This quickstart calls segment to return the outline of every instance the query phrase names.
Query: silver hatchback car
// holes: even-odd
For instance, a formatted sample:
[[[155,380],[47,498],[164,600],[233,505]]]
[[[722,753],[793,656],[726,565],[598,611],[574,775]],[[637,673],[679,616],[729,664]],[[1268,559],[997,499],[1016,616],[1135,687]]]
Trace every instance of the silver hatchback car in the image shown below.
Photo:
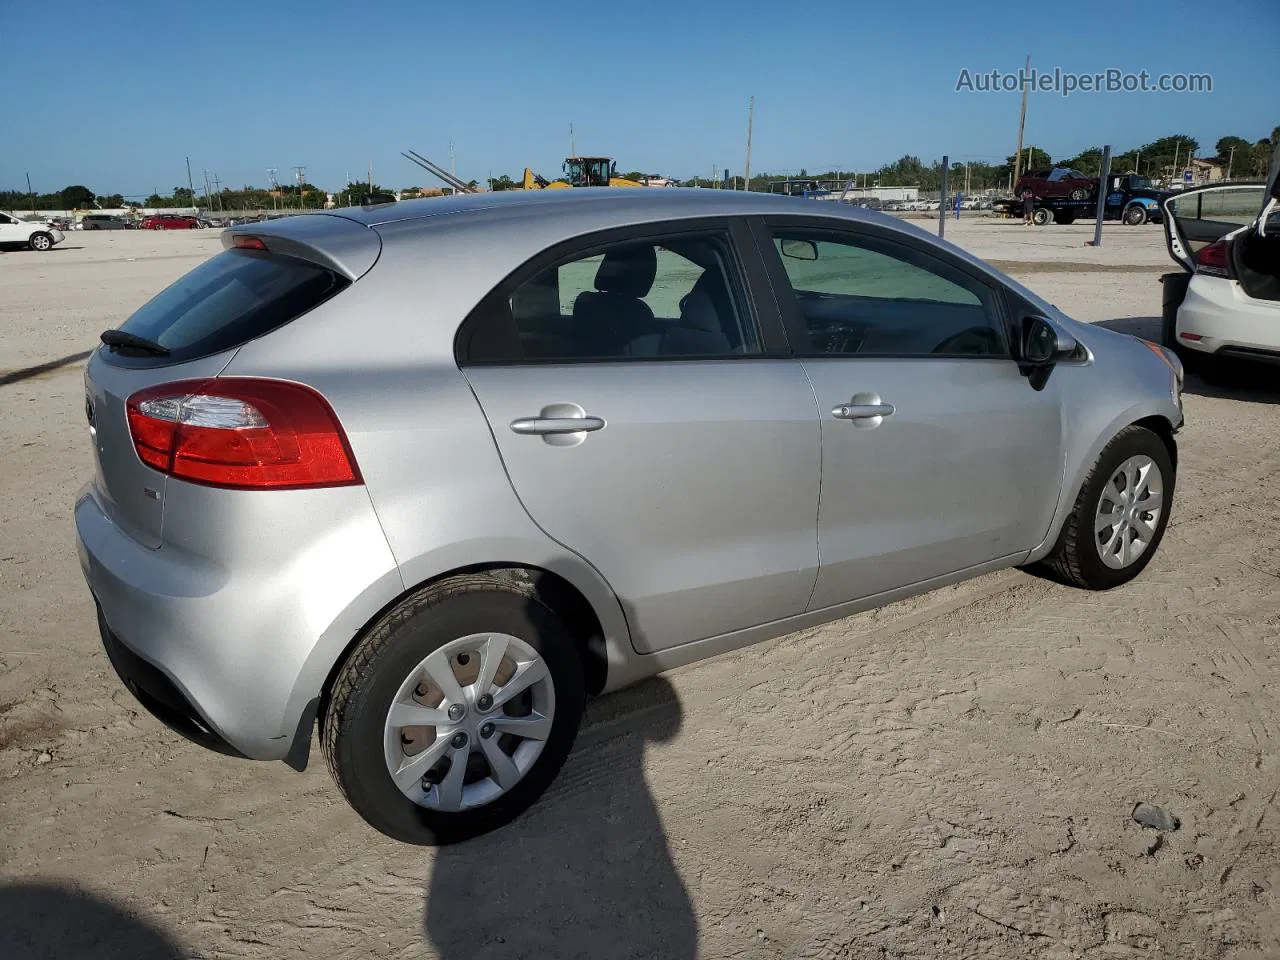
[[[221,252],[156,296],[117,330],[106,331],[86,370],[87,411],[97,470],[74,506],[80,554],[107,652],[127,687],[160,719],[205,747],[305,767],[314,727],[336,782],[374,828],[407,842],[448,843],[512,820],[547,788],[570,752],[586,698],[649,675],[1005,566],[1036,565],[1077,586],[1102,590],[1133,579],[1153,557],[1169,518],[1181,415],[1181,365],[1163,347],[1073,320],[979,260],[895,218],[836,205],[725,191],[592,189],[431,199],[296,217],[227,230]]]

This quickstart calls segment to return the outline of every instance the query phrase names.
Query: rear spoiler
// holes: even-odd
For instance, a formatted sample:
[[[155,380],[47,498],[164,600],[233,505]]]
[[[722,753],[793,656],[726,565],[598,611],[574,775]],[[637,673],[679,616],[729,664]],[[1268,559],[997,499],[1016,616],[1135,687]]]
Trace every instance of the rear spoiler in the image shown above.
[[[368,272],[376,262],[381,252],[382,239],[376,231],[357,221],[341,215],[325,213],[296,215],[259,223],[242,225],[222,231],[221,240],[224,249],[244,248],[259,249],[316,263],[355,281]],[[261,246],[246,243],[247,238],[255,238],[261,242]]]

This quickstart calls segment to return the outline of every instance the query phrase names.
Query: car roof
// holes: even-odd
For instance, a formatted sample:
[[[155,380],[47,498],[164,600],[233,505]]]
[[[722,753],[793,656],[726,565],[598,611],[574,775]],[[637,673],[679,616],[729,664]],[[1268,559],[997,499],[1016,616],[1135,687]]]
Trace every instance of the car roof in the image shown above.
[[[382,261],[455,263],[455,271],[465,271],[473,278],[485,277],[490,286],[528,258],[556,243],[600,231],[655,223],[721,216],[792,216],[866,225],[947,248],[951,254],[990,275],[999,276],[994,269],[964,249],[932,235],[920,225],[865,206],[755,192],[684,188],[572,188],[529,191],[503,191],[406,201],[355,208],[340,208],[231,227],[223,232],[223,247],[231,247],[235,235],[277,236],[316,250],[358,278],[379,257],[369,252],[367,239],[349,231],[355,222],[378,234]]]
[[[590,213],[591,217],[614,214],[621,225],[634,219],[637,223],[654,219],[795,212],[798,204],[807,204],[803,209],[817,213],[811,205],[816,202],[766,193],[710,189],[678,188],[619,188],[594,187],[558,189],[501,191],[409,200],[367,207],[340,208],[327,212],[373,226],[396,222],[486,211],[486,219],[502,219],[504,212],[521,217],[535,209],[548,214]]]

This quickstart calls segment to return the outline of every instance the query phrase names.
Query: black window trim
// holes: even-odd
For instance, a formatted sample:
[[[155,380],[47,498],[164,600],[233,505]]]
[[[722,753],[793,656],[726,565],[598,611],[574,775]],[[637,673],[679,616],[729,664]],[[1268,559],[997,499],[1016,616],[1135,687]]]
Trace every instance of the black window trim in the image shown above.
[[[939,361],[956,360],[999,362],[1015,362],[1018,339],[1010,315],[1005,287],[964,261],[914,238],[870,224],[836,218],[801,214],[753,217],[751,227],[773,291],[777,309],[787,333],[795,357],[804,360],[849,360],[872,361],[879,359]],[[789,278],[774,245],[772,233],[774,229],[799,229],[812,230],[846,238],[851,242],[869,239],[879,244],[908,249],[932,258],[987,289],[1005,342],[1006,353],[1002,355],[949,353],[943,354],[922,354],[916,353],[836,354],[818,353],[799,349],[810,339],[801,308],[793,293]]]
[[[597,364],[716,362],[791,359],[790,344],[772,307],[773,297],[765,265],[744,216],[720,216],[654,221],[581,233],[547,247],[514,269],[488,292],[460,323],[454,339],[454,358],[459,367],[519,367]],[[754,323],[760,340],[761,352],[710,357],[698,356],[551,358],[503,358],[474,360],[467,356],[467,344],[482,323],[514,324],[507,302],[517,287],[550,266],[597,247],[626,242],[701,233],[721,233],[727,238],[731,260],[726,268],[736,270],[747,323]],[[514,340],[516,333],[511,325],[504,334]]]

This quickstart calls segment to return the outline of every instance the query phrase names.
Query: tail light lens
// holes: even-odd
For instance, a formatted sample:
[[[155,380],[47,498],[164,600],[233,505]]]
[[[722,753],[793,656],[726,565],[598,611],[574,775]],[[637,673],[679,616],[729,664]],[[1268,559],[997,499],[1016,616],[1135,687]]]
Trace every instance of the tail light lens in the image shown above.
[[[1225,238],[1216,241],[1202,248],[1195,256],[1196,266],[1196,272],[1214,276],[1229,277],[1229,267],[1228,246]]]
[[[246,378],[178,381],[146,389],[131,395],[127,402],[128,424],[137,455],[146,464],[169,475],[204,485],[243,489],[295,489],[358,484],[362,481],[346,437],[329,404],[312,388],[281,381]]]

